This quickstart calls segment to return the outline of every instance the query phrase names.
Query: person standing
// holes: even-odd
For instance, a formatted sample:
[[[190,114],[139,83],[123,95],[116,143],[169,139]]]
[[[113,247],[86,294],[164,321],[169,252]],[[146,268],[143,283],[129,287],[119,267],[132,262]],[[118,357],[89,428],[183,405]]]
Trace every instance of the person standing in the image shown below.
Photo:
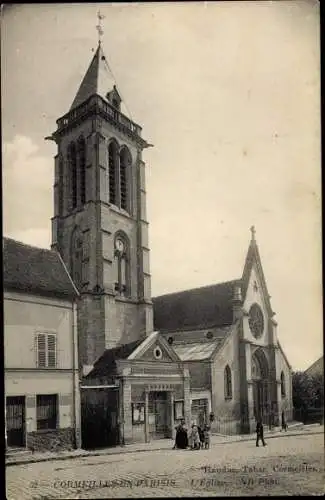
[[[264,430],[263,425],[261,420],[260,419],[257,421],[256,430],[257,435],[256,440],[256,447],[260,446],[259,445],[259,441],[261,440],[264,447],[266,444],[264,440]]]
[[[186,449],[188,446],[188,440],[187,429],[185,424],[185,420],[181,420],[180,424],[176,427],[176,431],[175,442],[173,449]]]
[[[284,412],[282,410],[281,421],[281,430],[287,431],[288,426],[287,425]]]
[[[210,427],[206,424],[205,423],[204,430],[204,441],[205,449],[209,449],[210,447]]]
[[[191,437],[191,448],[194,449],[200,449],[200,438],[197,425],[193,424],[192,426]]]

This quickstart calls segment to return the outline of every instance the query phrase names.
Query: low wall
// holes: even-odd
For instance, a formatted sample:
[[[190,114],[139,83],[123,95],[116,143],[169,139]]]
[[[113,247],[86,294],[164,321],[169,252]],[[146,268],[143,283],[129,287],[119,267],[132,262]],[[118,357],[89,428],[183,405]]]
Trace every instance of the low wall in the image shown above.
[[[27,448],[33,451],[51,451],[70,450],[75,448],[75,434],[73,428],[63,428],[65,429],[49,430],[43,430],[31,432],[27,434]]]

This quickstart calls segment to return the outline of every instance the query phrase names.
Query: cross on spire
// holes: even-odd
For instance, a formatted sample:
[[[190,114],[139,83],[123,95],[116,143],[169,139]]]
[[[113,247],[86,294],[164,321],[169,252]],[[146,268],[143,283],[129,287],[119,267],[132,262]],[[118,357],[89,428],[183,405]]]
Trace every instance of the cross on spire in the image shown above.
[[[255,227],[253,224],[250,229],[251,233],[251,238],[254,242],[255,239],[255,236],[256,232]]]
[[[97,13],[98,23],[96,26],[96,27],[98,34],[98,43],[100,46],[101,42],[101,37],[103,36],[104,32],[102,24],[102,20],[106,17],[99,11]]]

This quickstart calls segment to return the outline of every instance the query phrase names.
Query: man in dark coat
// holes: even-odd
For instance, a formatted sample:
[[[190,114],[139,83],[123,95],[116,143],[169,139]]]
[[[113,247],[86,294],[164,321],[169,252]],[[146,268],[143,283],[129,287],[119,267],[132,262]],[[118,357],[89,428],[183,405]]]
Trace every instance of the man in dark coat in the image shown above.
[[[287,431],[288,426],[287,425],[284,412],[282,412],[281,419],[281,432],[282,430]]]
[[[260,439],[261,440],[264,447],[266,444],[264,440],[264,432],[263,425],[261,420],[260,418],[257,422],[256,429],[257,436],[256,441],[256,445],[258,448],[259,444]]]

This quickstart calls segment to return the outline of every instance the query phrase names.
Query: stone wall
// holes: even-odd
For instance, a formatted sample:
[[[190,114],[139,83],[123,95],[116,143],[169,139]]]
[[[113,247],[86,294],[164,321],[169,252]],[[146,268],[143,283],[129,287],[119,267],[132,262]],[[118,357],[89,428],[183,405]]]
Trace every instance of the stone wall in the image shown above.
[[[62,428],[64,429],[50,430],[43,430],[27,433],[27,448],[33,451],[53,451],[70,450],[75,448],[75,434],[73,428]]]

